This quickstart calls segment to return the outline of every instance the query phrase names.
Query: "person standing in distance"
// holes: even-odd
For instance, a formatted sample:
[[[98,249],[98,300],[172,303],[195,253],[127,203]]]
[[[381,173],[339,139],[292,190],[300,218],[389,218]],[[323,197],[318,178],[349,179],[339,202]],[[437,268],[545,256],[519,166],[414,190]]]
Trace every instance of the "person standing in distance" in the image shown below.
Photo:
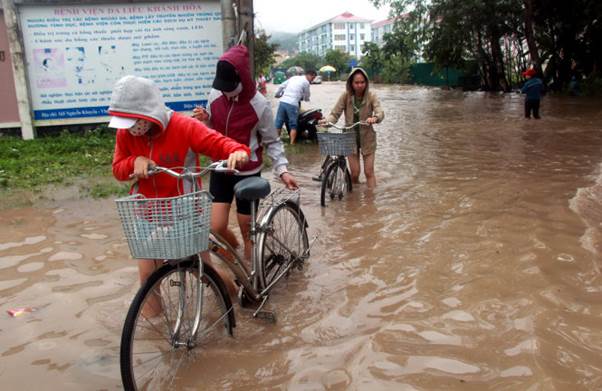
[[[540,119],[539,110],[541,97],[544,86],[543,81],[537,77],[537,72],[532,68],[531,68],[522,73],[527,80],[520,91],[526,94],[525,105],[525,118],[530,119],[532,111],[534,119]]]
[[[310,97],[310,85],[318,74],[313,70],[308,70],[305,75],[293,76],[280,85],[275,95],[280,100],[276,117],[275,126],[280,135],[283,126],[286,122],[290,138],[290,144],[295,144],[297,136],[297,124],[300,102],[303,101],[309,101]]]

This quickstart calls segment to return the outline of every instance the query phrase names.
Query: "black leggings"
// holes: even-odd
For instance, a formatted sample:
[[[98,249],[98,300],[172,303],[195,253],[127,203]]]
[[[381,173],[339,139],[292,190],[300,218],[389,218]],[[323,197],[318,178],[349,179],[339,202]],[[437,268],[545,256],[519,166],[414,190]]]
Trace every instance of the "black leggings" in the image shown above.
[[[539,113],[540,100],[525,100],[525,117],[530,119],[531,115],[531,111],[533,112],[533,116],[536,120],[540,118]]]

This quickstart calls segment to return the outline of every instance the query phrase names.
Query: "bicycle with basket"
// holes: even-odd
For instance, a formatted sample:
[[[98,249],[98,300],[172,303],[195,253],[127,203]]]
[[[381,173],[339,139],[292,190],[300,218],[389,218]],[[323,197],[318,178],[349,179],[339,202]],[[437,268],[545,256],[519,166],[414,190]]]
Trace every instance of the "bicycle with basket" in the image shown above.
[[[320,200],[321,206],[325,207],[328,200],[342,200],[345,194],[352,191],[352,184],[351,175],[348,166],[346,157],[357,152],[357,133],[353,130],[360,125],[365,124],[362,122],[357,122],[349,126],[341,127],[329,122],[325,125],[339,130],[342,132],[318,132],[317,135],[321,154],[327,156],[323,164],[322,163]]]
[[[233,272],[239,287],[238,297],[242,305],[254,307],[253,316],[275,321],[275,314],[263,309],[274,286],[294,269],[301,269],[309,256],[310,247],[307,234],[307,222],[299,204],[299,193],[282,189],[272,192],[268,181],[259,177],[253,177],[240,181],[235,188],[237,197],[249,200],[253,203],[251,229],[252,252],[250,269],[241,257],[225,240],[210,231],[211,194],[197,189],[197,178],[211,171],[224,171],[223,162],[216,162],[198,172],[183,170],[179,172],[164,167],[154,167],[149,174],[163,173],[192,183],[193,192],[170,198],[146,198],[140,195],[133,195],[115,200],[131,254],[134,258],[162,260],[160,267],[153,272],[134,297],[127,314],[122,333],[120,351],[120,363],[123,385],[126,390],[180,388],[178,383],[195,353],[208,343],[217,344],[224,335],[232,335],[236,323],[232,303],[224,282],[209,261],[212,255],[218,258]],[[263,206],[258,208],[261,199]]]

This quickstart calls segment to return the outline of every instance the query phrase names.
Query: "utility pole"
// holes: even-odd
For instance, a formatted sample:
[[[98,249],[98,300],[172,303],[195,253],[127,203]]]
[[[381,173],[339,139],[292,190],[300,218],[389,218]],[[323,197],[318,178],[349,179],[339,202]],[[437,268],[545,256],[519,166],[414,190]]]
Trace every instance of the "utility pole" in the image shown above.
[[[239,0],[239,23],[238,30],[240,36],[240,32],[245,31],[246,33],[246,38],[244,43],[247,47],[249,51],[250,64],[250,68],[252,77],[256,76],[255,75],[254,64],[254,44],[255,38],[254,25],[254,21],[253,0]]]
[[[225,51],[235,44],[238,38],[236,21],[236,17],[234,11],[234,4],[233,0],[221,0],[222,25],[223,37],[223,51]]]
[[[2,0],[2,4],[10,51],[11,60],[13,68],[15,86],[19,117],[20,118],[22,139],[29,140],[35,138],[35,130],[33,126],[31,106],[27,83],[24,54],[23,48],[19,34],[17,15],[13,0]]]
[[[223,37],[223,50],[225,51],[238,43],[242,32],[245,31],[244,38],[241,43],[248,47],[249,52],[251,76],[254,76],[254,42],[255,38],[254,27],[254,21],[253,0],[221,0],[222,23]]]

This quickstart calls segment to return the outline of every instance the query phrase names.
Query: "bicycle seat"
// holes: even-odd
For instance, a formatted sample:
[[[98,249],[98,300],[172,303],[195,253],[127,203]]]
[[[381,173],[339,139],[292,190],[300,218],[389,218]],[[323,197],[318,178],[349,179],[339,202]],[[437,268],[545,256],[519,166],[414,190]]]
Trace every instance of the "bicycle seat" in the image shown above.
[[[237,183],[234,188],[235,194],[237,198],[245,200],[252,201],[266,197],[271,192],[271,188],[269,183],[266,179],[259,177],[249,177]]]

